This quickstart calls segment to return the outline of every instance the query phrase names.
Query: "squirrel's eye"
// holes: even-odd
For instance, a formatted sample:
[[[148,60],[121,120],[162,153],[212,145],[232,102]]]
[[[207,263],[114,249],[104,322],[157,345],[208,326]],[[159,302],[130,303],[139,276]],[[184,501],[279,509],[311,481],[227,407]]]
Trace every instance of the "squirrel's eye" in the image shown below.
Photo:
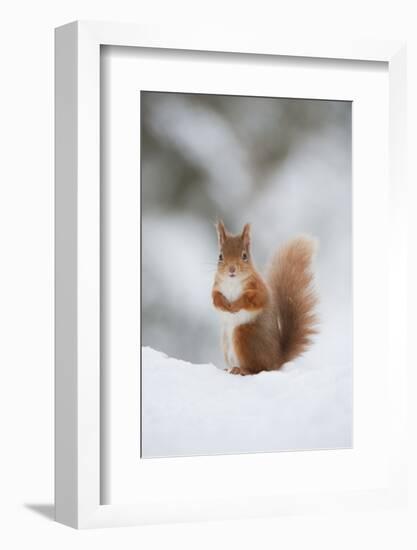
[[[246,252],[244,252],[243,251],[242,256],[243,261],[247,261],[248,260],[248,256]]]
[[[223,255],[224,254],[220,253],[218,259],[219,261],[223,261]]]

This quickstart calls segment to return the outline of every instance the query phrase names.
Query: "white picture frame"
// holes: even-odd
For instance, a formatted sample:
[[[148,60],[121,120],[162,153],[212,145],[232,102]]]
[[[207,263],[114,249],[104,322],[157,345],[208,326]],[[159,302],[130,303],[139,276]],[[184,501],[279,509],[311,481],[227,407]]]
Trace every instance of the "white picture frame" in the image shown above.
[[[391,226],[396,243],[405,243],[406,228],[404,187],[405,113],[405,47],[403,43],[382,41],[323,42],[283,41],[274,36],[263,35],[249,37],[238,32],[217,32],[215,36],[209,30],[197,29],[179,33],[174,30],[108,23],[75,22],[56,29],[56,423],[56,520],[77,528],[111,526],[201,518],[250,516],[244,505],[231,511],[207,504],[199,513],[186,515],[186,509],[158,513],[158,507],[150,505],[147,513],[133,504],[101,504],[101,473],[100,416],[106,412],[101,409],[100,392],[100,46],[105,45],[289,56],[387,62],[389,71],[390,197],[396,206],[391,211]],[[258,498],[256,515],[262,515],[332,508],[344,509],[357,506],[396,505],[405,498],[406,479],[401,467],[404,461],[405,415],[402,401],[405,385],[406,363],[405,332],[398,342],[396,373],[387,404],[397,426],[389,457],[392,474],[385,490],[361,491],[357,494],[288,494],[285,499]],[[396,277],[405,278],[405,245],[401,245],[395,254]],[[391,304],[393,315],[405,320],[405,285],[395,304]]]

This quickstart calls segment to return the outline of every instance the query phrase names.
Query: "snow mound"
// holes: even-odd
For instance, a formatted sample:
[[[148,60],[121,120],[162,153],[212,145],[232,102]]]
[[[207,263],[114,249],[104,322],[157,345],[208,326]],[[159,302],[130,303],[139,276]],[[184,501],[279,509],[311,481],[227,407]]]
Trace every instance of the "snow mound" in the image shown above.
[[[193,364],[169,357],[149,347],[142,347],[142,449],[144,457],[174,456],[317,449],[350,447],[352,443],[352,404],[345,386],[351,384],[351,370],[347,368],[329,368],[315,365],[287,363],[280,371],[264,372],[254,376],[235,376],[210,364]]]

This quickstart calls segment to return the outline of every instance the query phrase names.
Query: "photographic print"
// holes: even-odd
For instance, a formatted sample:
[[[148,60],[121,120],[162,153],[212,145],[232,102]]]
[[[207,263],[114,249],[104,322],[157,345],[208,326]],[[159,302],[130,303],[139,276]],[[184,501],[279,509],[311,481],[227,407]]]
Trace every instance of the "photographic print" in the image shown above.
[[[152,91],[141,91],[141,334],[142,426],[141,458],[348,448],[352,446],[352,217],[351,102],[324,100],[193,94]]]

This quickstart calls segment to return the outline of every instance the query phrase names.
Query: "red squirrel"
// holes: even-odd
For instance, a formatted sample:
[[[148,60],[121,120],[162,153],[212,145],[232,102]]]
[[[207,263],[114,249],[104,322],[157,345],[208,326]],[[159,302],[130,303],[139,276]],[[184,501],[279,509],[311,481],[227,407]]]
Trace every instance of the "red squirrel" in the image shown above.
[[[261,275],[254,265],[251,253],[250,225],[246,223],[241,234],[232,235],[226,229],[222,221],[217,226],[219,249],[218,263],[212,291],[213,304],[220,314],[222,322],[222,345],[229,373],[243,375],[250,375],[265,371],[277,370],[285,363],[292,360],[307,350],[311,343],[311,336],[316,333],[317,319],[315,312],[317,297],[313,287],[313,274],[311,268],[311,263],[317,242],[312,238],[304,236],[291,240],[275,253],[265,279]]]

